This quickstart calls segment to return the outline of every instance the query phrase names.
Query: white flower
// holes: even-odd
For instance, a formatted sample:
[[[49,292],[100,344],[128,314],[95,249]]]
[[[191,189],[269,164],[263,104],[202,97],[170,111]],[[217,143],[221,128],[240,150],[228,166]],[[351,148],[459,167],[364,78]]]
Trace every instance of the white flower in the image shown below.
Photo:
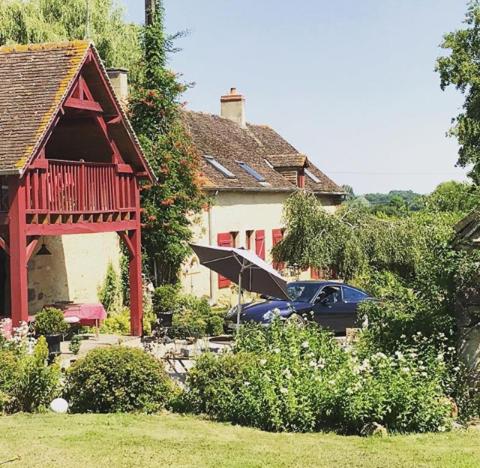
[[[275,348],[274,347],[273,352],[276,354],[280,353],[280,349],[279,348]]]
[[[421,372],[421,376],[426,377],[428,376],[427,372]]]
[[[407,336],[403,334],[399,337],[402,339],[405,339],[406,337]]]
[[[309,348],[309,344],[308,341],[304,341],[301,345],[301,347],[305,349]]]
[[[379,352],[375,354],[375,357],[382,358],[380,359],[385,359],[387,357],[384,353],[380,352]]]
[[[449,352],[450,351],[454,351],[455,349],[455,348],[450,346],[450,347],[447,348]]]
[[[286,369],[282,372],[284,376],[288,379],[289,379],[293,376],[292,375],[289,369]]]
[[[438,429],[439,432],[444,432],[446,431],[446,427],[444,426],[439,426]]]
[[[244,381],[244,386],[248,387],[249,385],[250,387],[250,382],[248,381]]]
[[[309,365],[311,367],[316,367],[317,365],[316,361],[314,360],[310,360]]]
[[[395,354],[396,355],[398,359],[403,359],[403,355],[400,351],[396,351]]]
[[[403,367],[402,369],[401,367],[401,371],[405,373],[409,373],[410,371],[411,370],[407,367]]]
[[[461,367],[457,366],[452,369],[457,372],[461,369],[459,368]]]
[[[280,393],[284,394],[288,394],[288,389],[284,387],[281,387],[280,389]]]
[[[266,364],[267,360],[265,359],[261,359],[259,362],[260,365],[263,366]]]
[[[328,383],[330,385],[335,385],[335,380],[329,380]]]

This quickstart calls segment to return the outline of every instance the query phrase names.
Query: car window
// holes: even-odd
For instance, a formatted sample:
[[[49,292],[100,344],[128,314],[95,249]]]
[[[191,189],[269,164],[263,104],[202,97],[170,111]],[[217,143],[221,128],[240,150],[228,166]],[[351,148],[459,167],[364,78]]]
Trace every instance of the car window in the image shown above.
[[[320,293],[316,301],[317,303],[320,302],[327,305],[331,305],[341,301],[340,287],[334,286],[325,286]]]
[[[364,300],[368,298],[367,294],[361,291],[348,287],[343,286],[343,298],[344,302],[349,303],[356,303]]]
[[[310,302],[318,290],[318,284],[312,283],[290,283],[287,287],[288,294],[292,301],[305,302]]]

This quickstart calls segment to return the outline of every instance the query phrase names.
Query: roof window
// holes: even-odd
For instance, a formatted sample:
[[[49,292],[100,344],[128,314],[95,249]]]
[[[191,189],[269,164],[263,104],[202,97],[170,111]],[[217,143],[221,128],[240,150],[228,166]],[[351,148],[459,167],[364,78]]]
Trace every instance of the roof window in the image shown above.
[[[219,162],[213,157],[208,155],[204,155],[205,160],[212,166],[226,177],[230,179],[233,179],[237,177],[229,170]]]
[[[304,170],[304,171],[307,176],[314,182],[316,183],[320,183],[321,182],[319,178],[310,171],[307,169]]]
[[[241,168],[246,172],[253,177],[259,182],[265,182],[265,178],[249,165],[243,162],[237,161]]]

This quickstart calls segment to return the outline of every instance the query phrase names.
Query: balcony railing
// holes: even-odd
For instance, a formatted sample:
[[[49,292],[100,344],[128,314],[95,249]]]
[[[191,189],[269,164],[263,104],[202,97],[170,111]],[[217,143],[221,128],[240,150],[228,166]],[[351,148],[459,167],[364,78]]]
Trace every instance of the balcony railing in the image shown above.
[[[49,214],[53,215],[76,214],[92,214],[109,213],[130,211],[135,209],[135,181],[133,172],[127,170],[121,171],[119,166],[114,164],[64,161],[58,160],[44,160],[43,164],[39,164],[27,172],[25,181],[26,187],[26,208],[27,214]]]

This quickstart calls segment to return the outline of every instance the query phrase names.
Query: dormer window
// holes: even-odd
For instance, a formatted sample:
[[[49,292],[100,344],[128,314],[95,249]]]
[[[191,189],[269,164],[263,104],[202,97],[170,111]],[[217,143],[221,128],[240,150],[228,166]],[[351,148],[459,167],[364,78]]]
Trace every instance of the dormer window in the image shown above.
[[[252,167],[245,163],[240,161],[237,161],[241,168],[250,175],[255,178],[258,182],[262,183],[266,181],[265,178],[254,169]]]
[[[307,169],[304,170],[306,176],[310,178],[313,182],[318,184],[319,183],[321,182],[319,178],[310,171]]]
[[[237,178],[236,177],[233,173],[224,166],[213,157],[208,155],[204,155],[205,160],[218,171],[223,174],[226,178],[233,179]]]

